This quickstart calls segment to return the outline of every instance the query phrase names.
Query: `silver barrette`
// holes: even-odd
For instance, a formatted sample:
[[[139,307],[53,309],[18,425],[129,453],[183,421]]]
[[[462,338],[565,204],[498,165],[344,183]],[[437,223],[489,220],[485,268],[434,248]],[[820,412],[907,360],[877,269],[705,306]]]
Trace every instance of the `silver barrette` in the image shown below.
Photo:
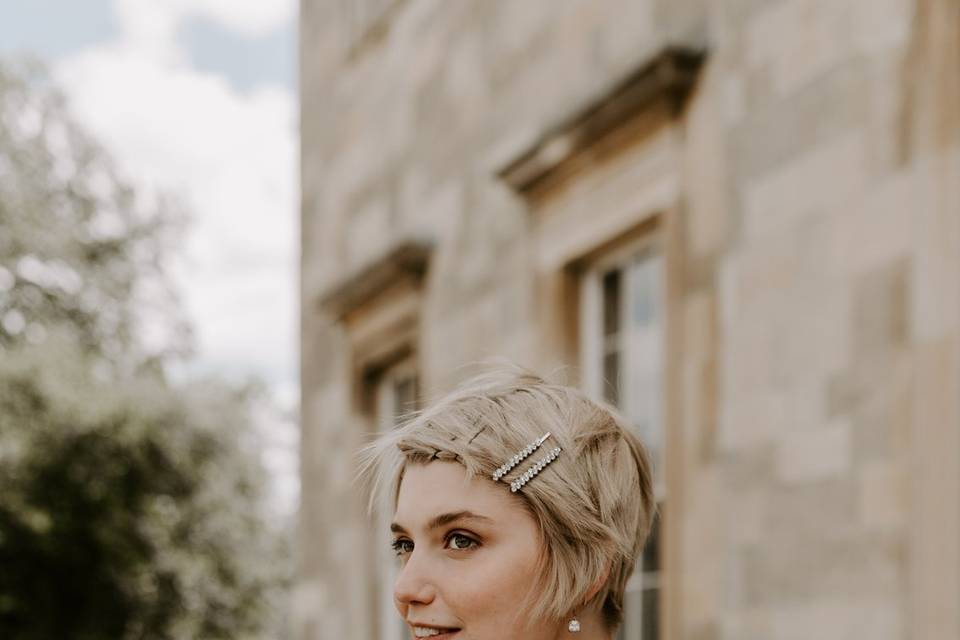
[[[555,460],[561,451],[561,447],[556,447],[545,456],[529,468],[518,478],[511,482],[511,492],[516,492],[534,477],[548,465]]]
[[[552,435],[549,431],[538,439],[530,443],[501,466],[492,474],[492,480],[498,481],[517,465],[539,448],[543,443],[547,439]]]

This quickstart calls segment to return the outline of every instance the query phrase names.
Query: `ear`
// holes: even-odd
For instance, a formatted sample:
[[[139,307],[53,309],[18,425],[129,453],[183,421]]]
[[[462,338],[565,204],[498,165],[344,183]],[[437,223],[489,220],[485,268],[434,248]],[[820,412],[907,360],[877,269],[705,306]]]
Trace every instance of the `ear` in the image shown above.
[[[610,567],[608,565],[604,572],[597,578],[585,595],[584,602],[590,602],[605,585],[610,575]]]

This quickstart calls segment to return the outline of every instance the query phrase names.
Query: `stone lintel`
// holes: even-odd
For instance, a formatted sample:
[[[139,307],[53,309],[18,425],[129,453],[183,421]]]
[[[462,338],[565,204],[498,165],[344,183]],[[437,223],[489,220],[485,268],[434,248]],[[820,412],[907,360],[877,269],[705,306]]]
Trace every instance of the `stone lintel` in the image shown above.
[[[433,244],[424,240],[407,240],[396,245],[380,257],[347,277],[319,297],[318,307],[341,322],[350,314],[371,302],[381,293],[406,282],[419,288],[426,273]]]
[[[679,113],[694,84],[705,57],[703,50],[687,46],[667,45],[627,77],[586,107],[547,131],[526,151],[497,174],[518,193],[526,195],[538,184],[575,156],[609,133],[660,101],[666,101],[673,113]]]

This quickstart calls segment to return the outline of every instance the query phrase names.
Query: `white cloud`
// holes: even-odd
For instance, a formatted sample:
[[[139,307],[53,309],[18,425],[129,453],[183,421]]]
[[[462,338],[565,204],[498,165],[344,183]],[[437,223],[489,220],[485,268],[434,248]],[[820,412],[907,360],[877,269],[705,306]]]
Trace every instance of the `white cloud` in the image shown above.
[[[119,44],[95,49],[63,62],[57,72],[79,117],[114,154],[124,172],[138,184],[180,194],[194,214],[181,267],[181,284],[199,336],[200,356],[222,361],[229,353],[258,352],[271,372],[280,369],[281,360],[293,369],[295,205],[295,102],[293,94],[275,89],[239,95],[220,76],[198,73],[180,65],[164,66],[150,56]],[[256,287],[258,298],[251,301],[248,293]],[[264,321],[256,326],[257,313],[264,313]],[[240,334],[241,327],[251,330],[249,336]]]
[[[68,95],[75,115],[110,151],[123,173],[142,189],[172,192],[183,200],[192,214],[188,235],[176,265],[176,276],[196,337],[198,349],[197,369],[242,378],[255,373],[266,380],[285,409],[293,407],[296,379],[297,238],[296,95],[280,87],[238,93],[223,76],[194,70],[175,39],[178,26],[186,17],[200,15],[248,35],[271,30],[294,16],[294,3],[245,0],[115,0],[122,35],[115,41],[102,43],[58,62],[53,72]],[[282,486],[295,482],[295,475],[278,479]],[[284,466],[274,458],[272,466]]]
[[[294,0],[190,0],[187,4],[199,14],[237,32],[251,36],[263,35],[290,21],[296,13],[296,4]]]
[[[176,44],[176,30],[183,17],[182,11],[175,8],[178,3],[144,0],[115,0],[114,5],[122,36],[123,48],[131,53],[148,56],[158,61],[173,63],[182,53]]]
[[[162,46],[173,41],[176,28],[182,20],[192,17],[199,17],[208,19],[227,29],[246,36],[254,37],[266,34],[288,23],[296,14],[296,0],[115,0],[114,3],[122,32],[131,40],[152,46]]]

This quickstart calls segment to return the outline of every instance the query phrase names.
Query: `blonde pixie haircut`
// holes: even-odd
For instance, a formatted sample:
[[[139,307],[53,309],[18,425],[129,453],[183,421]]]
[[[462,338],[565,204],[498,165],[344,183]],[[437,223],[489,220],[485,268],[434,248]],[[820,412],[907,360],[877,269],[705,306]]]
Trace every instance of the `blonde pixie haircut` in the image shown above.
[[[536,619],[560,620],[587,607],[599,605],[607,628],[613,632],[621,622],[625,586],[650,529],[655,510],[650,465],[644,447],[615,411],[590,399],[575,388],[550,383],[525,369],[501,366],[464,382],[459,388],[364,449],[362,471],[373,482],[372,506],[380,495],[394,508],[406,465],[445,460],[460,462],[470,474],[492,480],[492,472],[524,447],[547,432],[552,434],[542,451],[558,446],[563,450],[556,459],[512,496],[521,501],[537,522],[545,549],[540,561],[540,583],[532,586],[529,613]],[[510,495],[509,481],[539,456],[535,455],[515,468],[499,484]],[[603,584],[591,599],[585,597],[599,584]]]

